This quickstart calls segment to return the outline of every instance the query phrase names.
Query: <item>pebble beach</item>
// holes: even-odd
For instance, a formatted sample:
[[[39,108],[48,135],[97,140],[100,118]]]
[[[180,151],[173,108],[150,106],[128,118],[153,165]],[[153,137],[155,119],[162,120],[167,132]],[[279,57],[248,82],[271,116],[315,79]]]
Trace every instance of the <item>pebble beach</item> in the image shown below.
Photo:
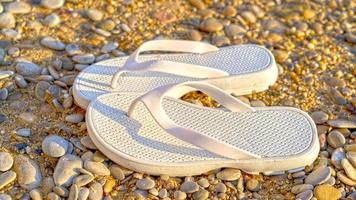
[[[22,199],[47,200],[67,199],[72,200],[150,199],[179,200],[189,199],[200,200],[236,200],[259,199],[286,200],[335,200],[339,199],[356,200],[356,2],[352,0],[314,0],[310,1],[278,0],[135,0],[0,0],[0,200]],[[275,57],[279,70],[278,81],[266,91],[235,97],[254,107],[273,106],[292,106],[307,112],[317,125],[320,147],[319,157],[312,165],[293,171],[271,174],[249,174],[238,169],[219,169],[196,176],[186,177],[152,176],[126,169],[110,160],[98,150],[87,134],[85,119],[85,111],[74,103],[72,89],[73,81],[79,72],[94,63],[117,57],[127,56],[144,42],[154,39],[181,39],[207,42],[219,47],[250,43],[261,45],[269,49]],[[184,95],[182,99],[189,102],[210,107],[219,106],[213,99],[201,93],[196,92]]]

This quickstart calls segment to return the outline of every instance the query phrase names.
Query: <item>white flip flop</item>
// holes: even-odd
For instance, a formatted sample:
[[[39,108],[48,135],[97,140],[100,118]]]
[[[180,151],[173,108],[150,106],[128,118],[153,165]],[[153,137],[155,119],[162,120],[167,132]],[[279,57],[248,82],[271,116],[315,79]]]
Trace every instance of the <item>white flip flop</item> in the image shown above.
[[[253,91],[259,92],[265,90],[277,80],[278,74],[278,70],[272,53],[266,48],[256,45],[238,45],[220,48],[220,49],[212,45],[200,42],[177,40],[155,40],[144,43],[134,52],[128,57],[122,57],[108,60],[94,64],[86,68],[77,76],[73,85],[73,90],[75,101],[81,108],[86,108],[90,101],[105,93],[118,92],[143,93],[160,86],[187,81],[201,80],[215,85],[228,92],[240,95],[251,93]],[[179,54],[162,54],[138,55],[145,51],[158,51],[187,52]]]
[[[250,173],[285,171],[302,167],[311,164],[317,157],[319,149],[316,127],[312,119],[304,112],[298,109],[289,107],[251,107],[218,88],[212,85],[198,81],[199,82],[187,82],[159,87],[141,96],[128,93],[112,93],[103,95],[91,102],[87,109],[86,120],[89,135],[97,147],[110,159],[125,167],[136,171],[154,175],[164,174],[172,176],[184,176],[197,175],[214,169],[227,167],[240,169]],[[182,94],[194,90],[199,90],[209,95],[227,109],[208,108],[188,103],[176,98]]]

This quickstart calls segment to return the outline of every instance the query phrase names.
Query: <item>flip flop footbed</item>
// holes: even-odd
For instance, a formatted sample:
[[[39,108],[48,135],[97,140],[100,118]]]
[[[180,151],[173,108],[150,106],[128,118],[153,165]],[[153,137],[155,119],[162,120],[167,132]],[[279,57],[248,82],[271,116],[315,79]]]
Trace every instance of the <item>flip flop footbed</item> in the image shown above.
[[[296,109],[283,107],[258,108],[256,111],[239,113],[197,106],[178,99],[167,97],[163,98],[163,107],[169,117],[178,125],[187,128],[206,134],[216,139],[263,157],[259,159],[245,160],[234,160],[217,155],[176,138],[163,130],[155,121],[142,103],[138,104],[131,119],[125,114],[130,104],[139,95],[127,94],[117,94],[113,93],[101,96],[90,104],[87,111],[87,119],[89,135],[100,150],[113,160],[124,166],[134,170],[150,174],[165,174],[176,176],[196,175],[214,169],[224,167],[233,167],[252,172],[282,171],[304,166],[312,163],[318,154],[319,148],[315,126],[310,117],[303,112]]]
[[[273,55],[265,48],[255,45],[236,45],[238,46],[224,47],[215,52],[200,54],[170,54],[148,55],[143,55],[139,57],[140,62],[151,60],[163,60],[200,65],[221,70],[228,72],[231,76],[219,78],[207,79],[206,82],[210,82],[226,90],[230,90],[238,94],[244,94],[249,93],[253,90],[257,91],[261,91],[266,89],[276,81],[278,74]],[[113,77],[125,63],[128,57],[122,57],[100,62],[92,65],[83,70],[77,77],[74,83],[74,96],[77,103],[84,108],[93,100],[102,94],[114,92],[121,92],[142,93],[163,85],[188,81],[199,80],[196,78],[180,76],[159,72],[124,72],[118,82],[118,88],[114,89],[111,86],[111,81]]]

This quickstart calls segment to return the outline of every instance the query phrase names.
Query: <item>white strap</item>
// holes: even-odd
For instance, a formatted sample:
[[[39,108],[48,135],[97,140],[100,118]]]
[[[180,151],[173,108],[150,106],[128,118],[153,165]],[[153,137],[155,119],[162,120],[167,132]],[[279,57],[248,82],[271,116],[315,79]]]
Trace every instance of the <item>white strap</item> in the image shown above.
[[[190,88],[189,90],[199,90],[209,95],[226,108],[233,112],[252,112],[256,110],[244,103],[240,100],[231,96],[231,95],[216,87],[206,83],[200,82],[185,82],[175,85],[167,85],[155,89],[134,100],[131,104],[128,111],[128,116],[131,117],[136,105],[142,101],[157,123],[168,133],[184,141],[221,156],[234,159],[246,159],[261,158],[259,156],[238,148],[234,146],[218,140],[207,135],[179,126],[173,122],[165,112],[162,106],[162,101],[165,96],[174,96],[175,91],[181,91],[181,87]]]
[[[229,75],[227,72],[213,68],[208,67],[204,66],[191,64],[187,63],[180,63],[171,61],[161,60],[151,60],[143,62],[138,61],[139,53],[147,51],[163,51],[178,52],[199,53],[199,54],[217,51],[220,49],[212,45],[205,43],[192,41],[180,40],[152,40],[144,43],[131,54],[124,65],[114,76],[111,82],[112,87],[115,88],[117,87],[117,83],[120,76],[123,72],[134,71],[151,71],[162,72],[177,75],[198,78],[207,78],[220,77]]]

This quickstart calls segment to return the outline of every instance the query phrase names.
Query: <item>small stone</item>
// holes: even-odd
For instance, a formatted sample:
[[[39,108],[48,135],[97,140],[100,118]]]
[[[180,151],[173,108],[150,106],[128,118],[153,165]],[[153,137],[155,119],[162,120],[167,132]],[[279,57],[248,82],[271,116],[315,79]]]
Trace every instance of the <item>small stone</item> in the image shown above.
[[[320,185],[315,188],[314,193],[315,197],[319,200],[338,200],[342,195],[340,191],[332,186],[327,184],[323,184],[325,185]]]
[[[106,44],[101,48],[101,52],[104,53],[109,53],[114,50],[118,47],[118,43],[116,42],[110,42]]]
[[[119,165],[113,164],[115,165],[111,165],[109,169],[112,176],[119,181],[121,181],[125,179],[125,176],[122,170]]]
[[[350,163],[348,159],[347,160],[346,158],[342,160],[341,163],[342,168],[346,171],[345,172],[350,179],[351,177],[351,179],[356,181],[356,168],[353,167],[351,163]]]
[[[334,148],[342,147],[346,142],[346,140],[343,134],[336,130],[331,131],[328,135],[327,140],[328,144]]]
[[[28,84],[26,80],[25,80],[23,76],[16,74],[18,75],[15,75],[14,79],[17,86],[21,87],[19,88],[24,88],[28,87]]]
[[[226,35],[229,37],[236,37],[240,35],[242,35],[246,33],[246,30],[242,27],[238,25],[232,24],[227,26],[226,26],[224,30]]]
[[[40,41],[41,45],[50,49],[57,50],[64,50],[66,46],[65,45],[65,44],[58,40],[52,37],[46,36],[48,37],[45,37]]]
[[[328,84],[329,86],[334,87],[344,88],[346,85],[345,81],[343,81],[343,80],[336,77],[323,77],[324,82]]]
[[[205,19],[200,25],[200,29],[207,32],[215,32],[219,31],[223,29],[223,25],[218,20],[214,18],[207,18],[209,19]]]
[[[1,90],[0,88],[0,100],[6,100],[8,96],[8,90],[6,88],[2,88]]]
[[[73,184],[70,189],[69,195],[68,196],[68,200],[77,200],[79,195],[79,187],[75,184]]]
[[[78,168],[82,168],[82,160],[78,157],[74,155],[68,154],[66,154],[66,155],[60,158],[55,168],[54,173],[53,175],[55,184],[61,186],[70,186],[72,183],[74,178],[78,176],[79,175]]]
[[[193,6],[199,9],[203,9],[206,8],[206,7],[203,1],[201,0],[189,0],[189,3]]]
[[[95,60],[95,56],[92,54],[83,54],[81,55],[76,55],[72,57],[73,61],[74,61],[81,64],[90,64],[94,62]]]
[[[5,28],[15,28],[16,24],[16,22],[14,16],[10,13],[6,13],[8,12],[0,14],[0,29]]]
[[[255,14],[249,11],[245,11],[241,13],[241,15],[247,22],[252,24],[256,22],[257,20],[256,16],[254,15]]]
[[[158,196],[163,199],[167,197],[168,197],[168,193],[167,189],[164,189],[164,188],[160,190]]]
[[[214,191],[218,193],[225,193],[227,190],[227,188],[225,184],[221,183],[217,183],[214,187]]]
[[[216,36],[212,38],[212,44],[219,47],[228,45],[230,44],[230,40],[227,37],[223,36]]]
[[[87,200],[88,196],[89,198],[89,193],[90,193],[89,189],[84,187],[81,187],[79,190],[78,196],[78,200]]]
[[[17,179],[20,186],[25,189],[30,190],[31,190],[40,186],[42,179],[41,171],[40,170],[37,164],[32,160],[27,157],[22,155],[19,155],[15,157],[14,162],[14,170],[16,173],[18,177]]]
[[[35,89],[35,95],[37,99],[44,101],[45,99],[46,92],[49,87],[51,86],[50,83],[49,83],[45,81],[41,81],[37,83]]]
[[[336,128],[346,128],[355,129],[356,127],[356,122],[351,121],[343,119],[333,119],[335,120],[330,120],[326,123],[329,125]]]
[[[16,173],[13,171],[9,171],[2,173],[0,176],[0,189],[4,188],[6,186],[12,182],[16,179]]]
[[[196,183],[192,181],[186,181],[180,186],[180,190],[184,192],[190,194],[188,193],[193,193],[199,190],[199,185]]]
[[[42,70],[42,68],[35,64],[31,62],[27,61],[21,61],[23,62],[18,62],[15,67],[15,68],[17,72],[18,73],[23,76],[29,76],[40,75]]]
[[[144,178],[139,180],[136,182],[136,187],[142,190],[147,190],[152,189],[155,185],[155,181],[151,180],[153,179],[148,178]]]
[[[204,200],[208,199],[209,195],[209,192],[208,191],[204,189],[200,189],[200,190],[194,193],[193,195],[193,199],[196,200]]]
[[[210,185],[209,181],[205,178],[200,178],[198,182],[197,182],[201,187],[206,188],[210,186]]]
[[[347,177],[346,175],[341,172],[337,172],[337,178],[343,183],[350,186],[356,186],[356,181],[353,180]]]
[[[296,194],[296,199],[301,200],[311,200],[313,196],[313,191],[311,190],[307,190],[303,192],[302,192],[297,195]]]
[[[75,113],[77,114],[73,114],[66,116],[65,120],[68,122],[73,123],[79,123],[83,121],[84,119],[84,115],[80,113]]]
[[[346,158],[350,161],[353,166],[356,167],[356,152],[347,152],[346,154]]]
[[[310,115],[316,124],[322,124],[326,122],[327,122],[328,118],[328,116],[325,112],[319,111],[315,111],[317,112],[314,112]]]
[[[42,149],[45,154],[51,157],[60,157],[64,155],[67,151],[69,147],[69,145],[68,141],[61,137],[57,135],[48,135],[42,142]]]
[[[187,198],[187,194],[181,191],[175,191],[173,197],[174,195],[174,199],[181,200],[185,200]]]
[[[310,184],[299,184],[301,185],[296,185],[291,188],[291,192],[294,194],[298,194],[308,190],[313,190],[314,188],[314,186]]]
[[[110,171],[103,163],[97,162],[88,161],[84,162],[84,168],[92,173],[97,175],[106,176],[110,175]]]
[[[250,179],[248,180],[247,180],[246,184],[246,188],[251,191],[253,192],[257,192],[261,189],[261,185],[259,181],[255,179]]]
[[[42,182],[42,184],[41,191],[42,191],[44,195],[46,195],[51,192],[53,187],[55,187],[55,185],[54,181],[52,177],[45,177]]]
[[[346,38],[346,41],[351,42],[349,43],[355,44],[356,42],[356,34],[352,33],[353,32],[349,32],[345,34]]]
[[[232,6],[226,6],[223,11],[223,14],[227,17],[231,17],[235,16],[237,12],[235,8]]]
[[[200,41],[202,40],[202,36],[199,31],[195,30],[189,30],[186,34],[187,38],[190,40],[196,41]]]
[[[10,169],[13,165],[13,158],[11,154],[6,152],[0,152],[0,171],[4,172]]]
[[[338,169],[342,168],[341,167],[341,163],[342,159],[346,158],[345,152],[343,148],[338,148],[334,150],[331,157],[331,163]]]
[[[81,175],[73,179],[73,184],[75,184],[79,187],[80,187],[84,186],[88,184],[94,180],[94,176],[89,174],[83,174],[85,175]]]
[[[23,122],[28,123],[30,124],[35,122],[37,118],[34,114],[27,112],[23,112],[25,113],[21,113],[19,116],[19,117]]]
[[[115,27],[116,25],[114,21],[110,19],[106,19],[108,20],[104,20],[97,26],[100,28],[106,31],[112,31]]]
[[[275,57],[277,62],[281,63],[285,62],[288,58],[289,57],[289,53],[287,51],[281,50],[274,50],[273,53]]]
[[[30,191],[30,195],[31,199],[36,200],[42,200],[43,198],[41,193],[39,189],[34,189]]]
[[[317,185],[321,184],[325,182],[330,178],[331,174],[331,169],[328,167],[319,167],[319,168],[315,170],[310,174],[306,177],[305,182],[306,184]]]
[[[111,179],[107,179],[103,188],[104,193],[107,194],[108,194],[113,190],[116,183],[114,179],[110,178]],[[150,190],[154,189],[156,188],[153,188]]]
[[[54,200],[61,200],[61,199],[58,195],[53,192],[52,192],[47,195],[47,199]]]
[[[229,169],[225,169],[217,173],[217,175],[216,175],[218,179],[220,179],[224,181],[233,181],[239,179],[241,175],[241,171],[237,169],[231,169],[227,168]]]
[[[31,12],[31,7],[28,3],[19,1],[15,1],[10,3],[5,6],[5,10],[10,13],[17,14],[25,14]]]
[[[80,143],[81,141],[81,145],[82,143],[86,148],[91,149],[97,149],[95,145],[89,136],[84,136],[86,137],[81,138]]]
[[[81,53],[80,46],[76,44],[70,44],[66,46],[65,49],[65,50],[68,54],[69,55],[71,56],[76,55]]]
[[[69,191],[66,187],[60,186],[56,186],[53,188],[53,192],[54,192],[58,195],[62,197],[68,197],[69,193]]]
[[[59,16],[55,13],[53,13],[45,17],[44,21],[43,19],[43,24],[49,27],[54,27],[60,24],[61,21]]]
[[[260,7],[256,5],[253,5],[250,7],[252,12],[259,18],[263,18],[265,15],[265,14],[264,10]]]
[[[100,10],[96,9],[88,9],[86,13],[86,14],[88,17],[89,18],[94,21],[98,21],[102,20],[103,16],[103,14]]]
[[[8,119],[6,115],[0,113],[0,124],[8,120]]]
[[[101,184],[97,182],[95,182],[90,186],[89,191],[89,199],[92,200],[102,200],[103,196],[103,189]]]
[[[41,0],[41,5],[45,7],[45,8],[52,9],[57,9],[63,6],[63,5],[65,1],[66,0]]]

